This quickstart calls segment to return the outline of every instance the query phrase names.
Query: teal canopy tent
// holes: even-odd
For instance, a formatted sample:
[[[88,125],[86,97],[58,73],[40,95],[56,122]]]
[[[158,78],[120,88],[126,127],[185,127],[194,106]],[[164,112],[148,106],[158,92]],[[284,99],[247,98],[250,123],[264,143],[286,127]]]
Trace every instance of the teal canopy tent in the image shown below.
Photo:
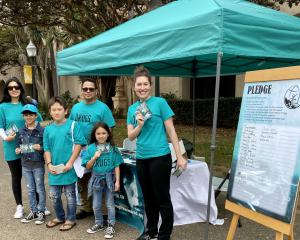
[[[136,65],[142,64],[151,70],[152,75],[159,76],[173,76],[192,77],[195,84],[195,77],[206,76],[216,76],[214,111],[211,145],[210,169],[212,170],[214,160],[220,75],[241,73],[246,71],[289,66],[300,65],[300,19],[274,10],[259,6],[243,0],[179,0],[168,4],[146,14],[129,21],[99,35],[57,53],[57,67],[59,76],[85,75],[90,76],[95,75],[99,76],[110,75],[114,76],[121,75],[131,75]],[[207,207],[207,229],[211,208]],[[211,192],[212,180],[212,171],[208,188]],[[211,195],[209,191],[208,198],[208,206],[210,206]],[[193,118],[195,119],[195,111],[193,106]],[[208,230],[204,238],[208,239]]]
[[[252,70],[295,65],[300,65],[300,19],[241,0],[178,0],[118,26],[97,36],[66,49],[58,53],[57,58],[58,75],[131,75],[135,66],[142,63],[151,70],[152,75],[167,76],[204,76],[215,75],[216,56],[219,51],[223,53],[221,74],[233,74]]]

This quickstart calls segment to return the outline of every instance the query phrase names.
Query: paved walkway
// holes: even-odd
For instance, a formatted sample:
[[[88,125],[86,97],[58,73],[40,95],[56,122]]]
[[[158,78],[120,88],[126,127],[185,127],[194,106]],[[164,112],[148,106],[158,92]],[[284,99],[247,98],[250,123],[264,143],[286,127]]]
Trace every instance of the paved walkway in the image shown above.
[[[69,232],[60,232],[58,228],[48,229],[43,225],[37,226],[33,223],[26,224],[20,223],[20,220],[14,219],[13,216],[15,209],[15,204],[11,189],[10,180],[10,173],[7,165],[3,158],[3,153],[2,144],[0,144],[0,240],[12,240],[16,239],[29,240],[44,240],[48,239],[55,240],[62,240],[93,239],[104,239],[103,234],[99,232],[95,234],[87,234],[86,230],[94,220],[93,216],[83,220],[77,221],[77,226]],[[234,240],[260,240],[275,239],[275,233],[271,230],[245,219],[242,219],[243,227],[238,229]],[[231,216],[229,212],[224,210],[225,194],[221,194],[216,201],[219,208],[219,218],[225,218],[225,224],[222,226],[209,226],[209,240],[225,240],[229,227]],[[172,240],[200,240],[204,239],[204,229],[206,225],[202,223],[197,223],[193,224],[180,226],[175,227],[172,236]],[[116,228],[116,234],[114,239],[119,240],[134,240],[138,235],[136,230],[118,222]],[[300,224],[299,213],[296,218],[295,235],[295,240],[300,240]],[[23,200],[25,209],[28,211],[28,203],[25,185],[23,181]],[[47,205],[53,214],[53,209],[50,202],[48,200]],[[48,217],[48,219],[52,219],[53,215]]]

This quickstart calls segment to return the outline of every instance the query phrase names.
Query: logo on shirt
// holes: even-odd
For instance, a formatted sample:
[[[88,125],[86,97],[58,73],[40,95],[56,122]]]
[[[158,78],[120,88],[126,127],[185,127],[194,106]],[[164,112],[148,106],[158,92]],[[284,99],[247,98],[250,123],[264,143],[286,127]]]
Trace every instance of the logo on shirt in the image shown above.
[[[101,159],[98,159],[95,164],[95,167],[106,167],[111,166],[111,162],[109,158],[105,158]]]
[[[75,117],[75,121],[82,122],[91,122],[91,115],[89,114],[79,114],[77,113]]]

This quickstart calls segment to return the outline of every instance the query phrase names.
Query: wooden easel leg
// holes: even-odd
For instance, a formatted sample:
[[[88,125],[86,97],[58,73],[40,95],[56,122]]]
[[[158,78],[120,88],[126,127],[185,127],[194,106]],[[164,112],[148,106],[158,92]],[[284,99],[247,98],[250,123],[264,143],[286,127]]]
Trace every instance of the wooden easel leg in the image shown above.
[[[284,234],[280,232],[276,232],[276,240],[283,240],[283,238]]]
[[[290,235],[288,236],[288,240],[294,240],[294,234],[293,229],[292,227]]]
[[[235,232],[237,227],[238,221],[240,217],[240,215],[234,213],[233,216],[230,227],[228,233],[226,240],[233,240]]]

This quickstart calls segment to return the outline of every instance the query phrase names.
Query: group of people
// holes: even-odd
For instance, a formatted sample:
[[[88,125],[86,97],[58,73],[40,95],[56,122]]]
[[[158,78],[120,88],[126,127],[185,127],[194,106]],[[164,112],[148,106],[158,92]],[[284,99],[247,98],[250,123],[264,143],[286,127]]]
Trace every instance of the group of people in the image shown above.
[[[23,85],[15,77],[5,83],[3,98],[0,103],[0,135],[3,140],[4,156],[10,170],[12,179],[12,188],[17,206],[14,218],[21,218],[21,222],[26,223],[34,220],[37,225],[45,222],[46,198],[44,179],[45,165],[48,169],[49,198],[52,202],[56,217],[45,224],[48,229],[59,225],[61,231],[67,231],[73,228],[78,220],[93,214],[96,222],[86,231],[91,234],[103,230],[105,238],[109,239],[114,237],[115,215],[114,192],[120,190],[120,166],[123,162],[121,155],[114,143],[112,135],[112,130],[115,125],[115,121],[111,112],[107,105],[98,100],[96,95],[97,85],[93,79],[84,79],[81,84],[82,96],[83,100],[73,106],[69,118],[66,118],[68,111],[65,100],[61,97],[54,97],[49,100],[48,106],[53,122],[44,129],[39,124],[41,118],[35,105],[26,101]],[[186,169],[187,163],[180,153],[177,135],[172,120],[174,113],[163,98],[151,96],[151,77],[148,69],[140,66],[135,69],[134,76],[134,90],[139,100],[129,107],[127,117],[128,138],[132,140],[137,139],[136,154],[136,167],[139,182],[142,190],[147,220],[145,231],[138,239],[142,240],[151,239],[165,240],[170,239],[173,227],[173,209],[169,191],[172,163],[168,141],[168,136],[173,145],[177,158],[177,168]],[[23,174],[25,178],[28,194],[30,213],[23,219],[24,210],[22,202],[21,179]],[[80,155],[85,172],[82,178],[78,178],[73,166],[74,162],[79,160]],[[107,224],[104,224],[101,208],[103,193],[105,197],[108,216]],[[76,215],[76,183],[82,206]],[[67,210],[64,210],[61,197],[63,191],[67,200]],[[159,214],[162,221],[158,228]]]

